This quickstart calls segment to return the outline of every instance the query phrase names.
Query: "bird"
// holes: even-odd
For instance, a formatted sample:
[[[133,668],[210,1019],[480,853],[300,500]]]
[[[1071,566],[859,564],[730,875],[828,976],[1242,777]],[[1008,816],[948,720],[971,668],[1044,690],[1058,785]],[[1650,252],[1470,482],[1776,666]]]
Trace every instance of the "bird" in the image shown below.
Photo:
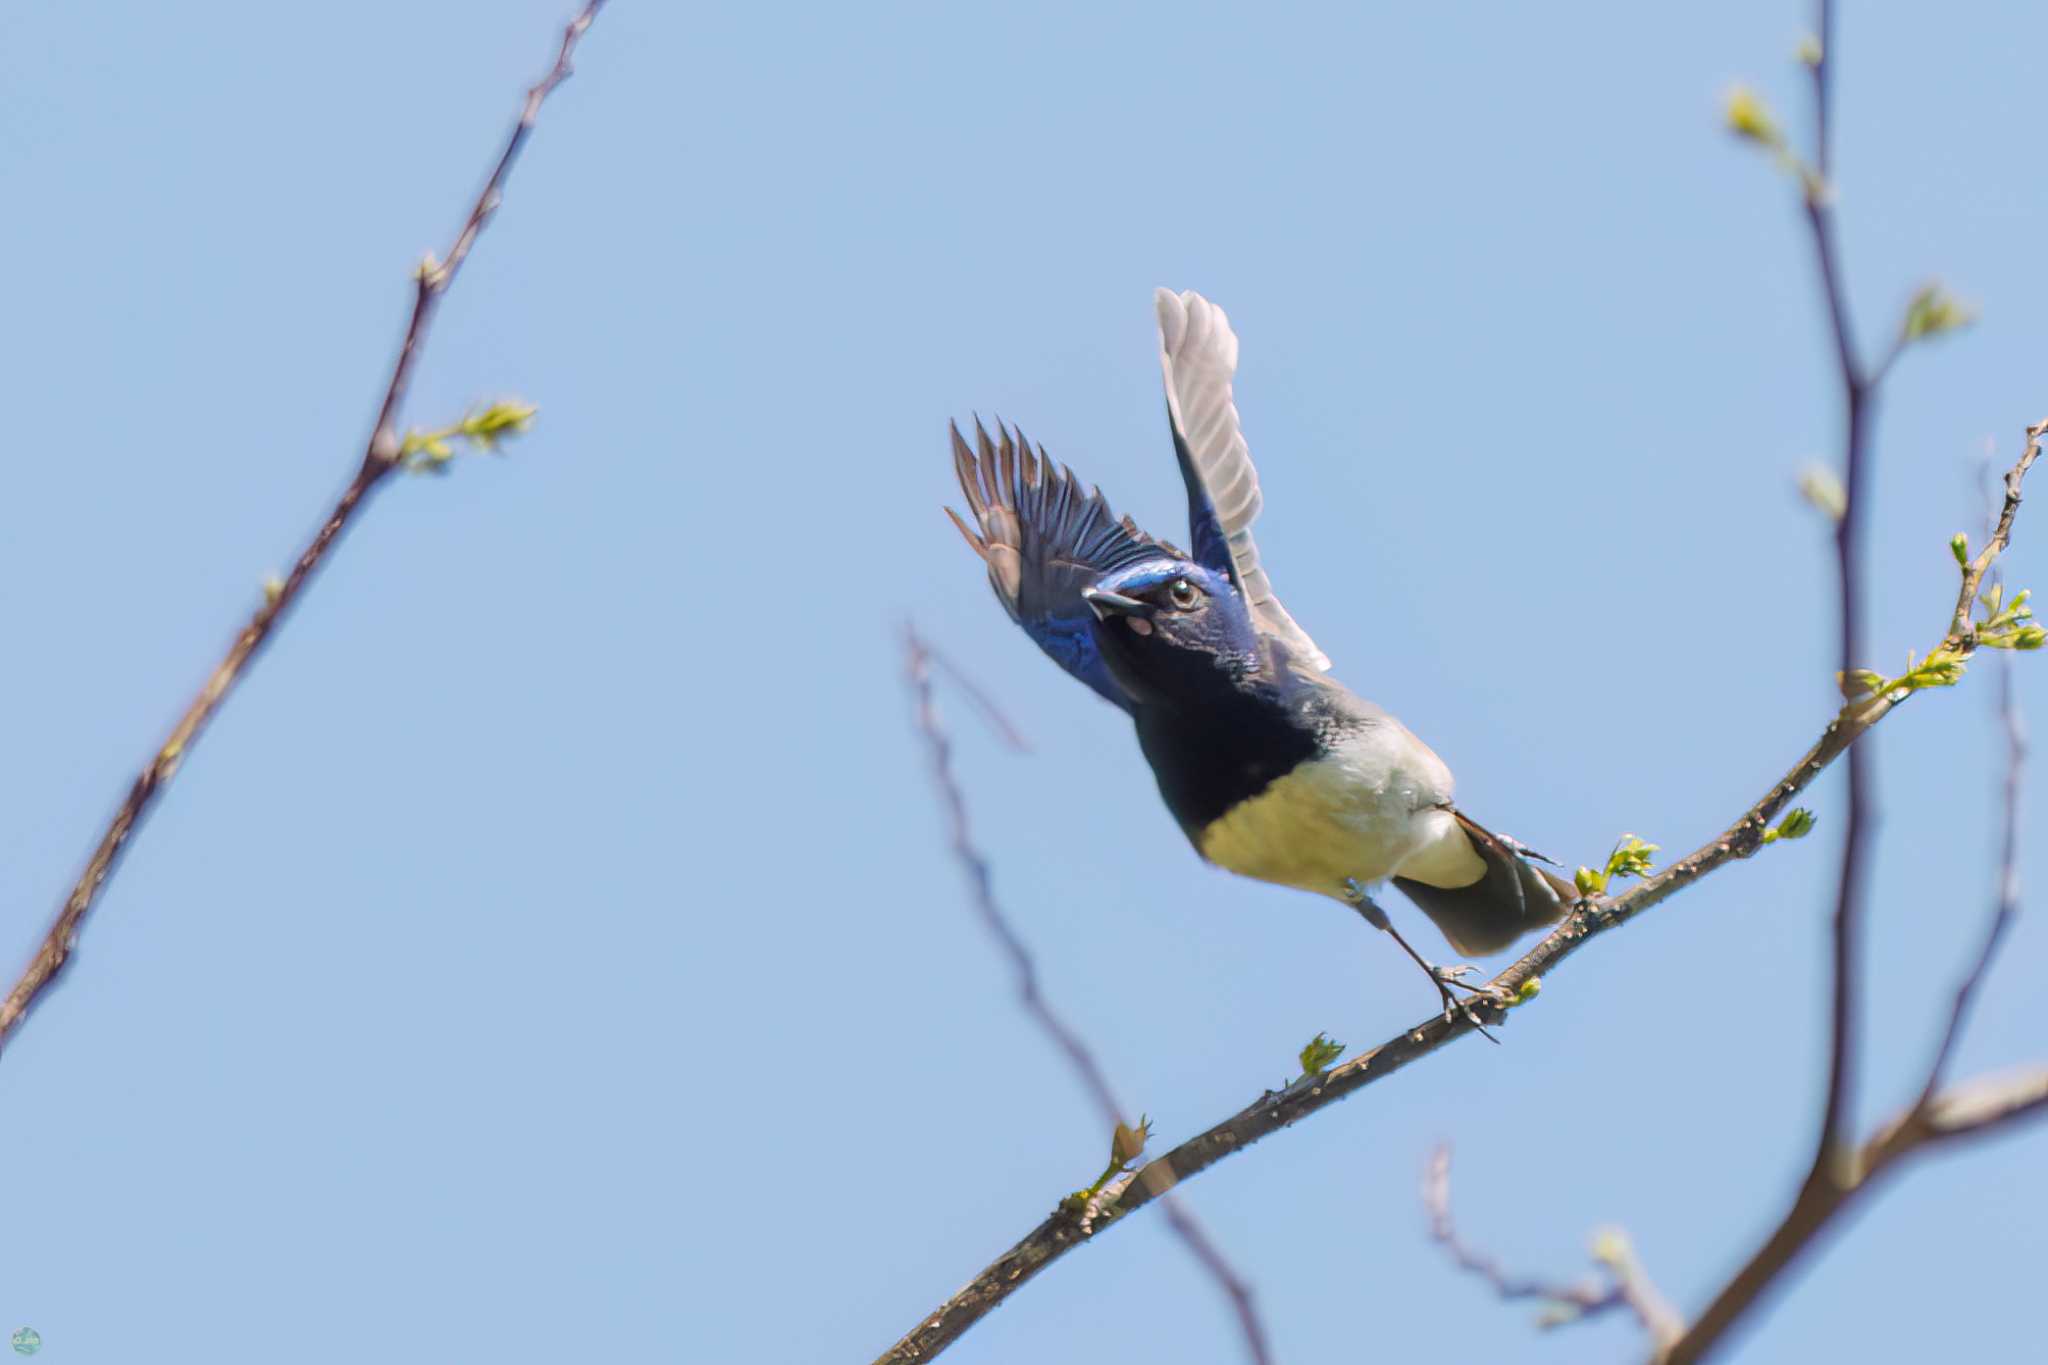
[[[1224,310],[1195,292],[1161,289],[1154,294],[1168,424],[1189,507],[1189,552],[1116,516],[1103,495],[999,418],[994,438],[976,417],[972,444],[950,423],[952,460],[968,513],[944,509],[982,562],[1001,606],[1048,657],[1130,718],[1165,805],[1201,858],[1234,874],[1337,899],[1389,936],[1431,977],[1445,1012],[1481,1022],[1452,987],[1483,995],[1464,964],[1437,965],[1409,944],[1374,897],[1388,882],[1421,909],[1459,956],[1488,954],[1564,917],[1577,890],[1519,841],[1489,832],[1455,805],[1453,776],[1440,756],[1387,711],[1331,677],[1331,661],[1279,602],[1251,534],[1263,500],[1232,392],[1239,343]]]

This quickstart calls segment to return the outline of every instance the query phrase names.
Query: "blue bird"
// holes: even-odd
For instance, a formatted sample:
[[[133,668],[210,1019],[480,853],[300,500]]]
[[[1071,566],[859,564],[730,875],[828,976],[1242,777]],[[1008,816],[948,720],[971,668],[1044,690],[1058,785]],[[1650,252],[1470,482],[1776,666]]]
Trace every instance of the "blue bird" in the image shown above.
[[[1328,676],[1330,662],[1274,595],[1250,531],[1262,499],[1231,392],[1239,345],[1223,310],[1195,293],[1155,294],[1168,420],[1189,501],[1191,554],[1146,534],[1014,430],[1000,424],[993,440],[977,420],[973,447],[952,426],[954,466],[973,521],[945,509],[987,568],[993,590],[1011,617],[1061,666],[1130,716],[1165,803],[1202,859],[1239,874],[1336,898],[1388,933],[1431,977],[1450,1016],[1466,965],[1438,966],[1411,948],[1371,897],[1389,879],[1431,919],[1458,954],[1492,953],[1562,916],[1577,894],[1571,883],[1531,862],[1531,851],[1478,825],[1454,805],[1452,775],[1441,759],[1394,717]]]

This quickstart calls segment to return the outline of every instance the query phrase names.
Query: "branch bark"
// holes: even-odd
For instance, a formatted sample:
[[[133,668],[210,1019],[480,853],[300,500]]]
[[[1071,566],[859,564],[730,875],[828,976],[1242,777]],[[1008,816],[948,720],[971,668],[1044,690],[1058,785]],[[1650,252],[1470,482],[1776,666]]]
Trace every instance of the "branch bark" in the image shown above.
[[[443,261],[426,260],[416,274],[413,307],[361,463],[329,515],[302,550],[282,584],[273,590],[234,639],[168,736],[147,761],[122,800],[22,975],[0,1004],[0,1050],[5,1046],[69,961],[81,926],[116,868],[127,843],[173,779],[188,752],[371,496],[398,466],[402,443],[394,424],[439,303],[502,198],[504,184],[532,130],[543,102],[571,73],[572,53],[605,1],[591,0],[565,28],[553,67],[526,94],[520,115],[491,173]]]

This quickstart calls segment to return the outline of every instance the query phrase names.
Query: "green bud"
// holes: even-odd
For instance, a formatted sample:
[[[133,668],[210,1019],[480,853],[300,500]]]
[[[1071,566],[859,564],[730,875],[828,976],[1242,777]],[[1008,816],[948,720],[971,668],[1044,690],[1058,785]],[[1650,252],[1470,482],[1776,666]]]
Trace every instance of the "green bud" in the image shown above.
[[[1540,977],[1533,976],[1524,980],[1516,991],[1516,1004],[1524,1004],[1536,998],[1541,992],[1542,986]]]
[[[1959,566],[1968,566],[1968,539],[1966,533],[1958,532],[1951,538],[1950,547],[1953,555]]]
[[[1958,301],[1937,282],[1932,282],[1919,289],[1909,302],[1902,324],[1902,340],[1909,342],[1925,339],[1967,327],[1975,320],[1974,310]]]
[[[1591,1247],[1591,1253],[1594,1260],[1611,1269],[1619,1267],[1633,1259],[1632,1247],[1625,1233],[1620,1228],[1606,1227],[1595,1232]]]
[[[1772,149],[1782,148],[1784,141],[1783,135],[1763,101],[1751,87],[1739,85],[1729,91],[1724,104],[1724,117],[1727,128],[1736,136]]]
[[[1579,866],[1574,875],[1575,885],[1581,896],[1588,897],[1599,894],[1605,890],[1606,878],[1589,867]]]
[[[1648,843],[1633,834],[1624,834],[1609,857],[1606,869],[1607,877],[1626,876],[1645,877],[1651,868],[1651,855],[1661,847]]]
[[[2048,630],[2037,624],[2022,627],[2014,633],[2012,644],[2014,648],[2022,650],[2035,650],[2043,647],[2044,642],[2048,642]]]
[[[505,400],[494,403],[464,419],[458,428],[461,434],[468,437],[482,450],[491,451],[502,437],[525,433],[537,411],[537,407],[512,400]]]
[[[1838,475],[1832,470],[1818,464],[1810,464],[1801,473],[1798,486],[1801,494],[1807,501],[1831,521],[1840,522],[1846,513],[1846,491]]]

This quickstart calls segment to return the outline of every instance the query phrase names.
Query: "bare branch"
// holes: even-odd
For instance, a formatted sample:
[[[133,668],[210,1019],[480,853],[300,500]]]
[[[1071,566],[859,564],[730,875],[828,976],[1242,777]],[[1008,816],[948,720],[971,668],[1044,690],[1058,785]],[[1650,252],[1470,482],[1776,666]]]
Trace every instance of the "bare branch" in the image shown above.
[[[1963,1032],[1973,1002],[2019,912],[2019,832],[2023,773],[2028,751],[2027,733],[2014,693],[2011,659],[2006,659],[1999,670],[1999,715],[2007,741],[2007,761],[2003,787],[2004,816],[1995,906],[1973,964],[1958,984],[1947,1025],[1928,1071],[1921,1097],[1922,1106],[1932,1103]]]
[[[1606,1283],[1592,1277],[1566,1282],[1510,1275],[1502,1269],[1497,1259],[1466,1242],[1458,1233],[1450,1210],[1450,1148],[1442,1144],[1431,1154],[1422,1187],[1432,1238],[1445,1248],[1457,1266],[1481,1279],[1504,1301],[1532,1299],[1547,1305],[1537,1322],[1546,1329],[1588,1319],[1618,1308],[1627,1308],[1659,1347],[1677,1338],[1683,1331],[1682,1321],[1655,1289],[1624,1235],[1613,1229],[1603,1229],[1595,1238],[1595,1257],[1607,1272]]]
[[[502,195],[503,185],[547,95],[569,75],[572,52],[604,1],[592,0],[566,27],[554,67],[529,90],[513,132],[442,264],[428,263],[417,273],[413,310],[359,469],[282,582],[271,590],[127,792],[21,978],[0,1004],[0,1048],[7,1042],[68,961],[82,923],[115,868],[128,841],[176,773],[185,756],[372,493],[396,467],[401,445],[393,424],[426,337],[438,299],[446,291]]]
[[[1833,29],[1833,0],[1819,0],[1817,30],[1819,49],[1811,63],[1817,147],[1815,172],[1804,177],[1804,200],[1836,353],[1843,418],[1843,507],[1835,537],[1839,600],[1839,671],[1846,680],[1862,663],[1862,594],[1858,576],[1867,498],[1859,496],[1865,486],[1872,387],[1858,360],[1836,246],[1829,127]],[[1827,1094],[1815,1160],[1817,1166],[1835,1158],[1842,1125],[1852,1105],[1856,1068],[1859,939],[1865,914],[1866,841],[1874,781],[1869,745],[1849,751],[1846,806],[1833,933],[1831,1039]]]
[[[1837,1165],[1842,1178],[1809,1177],[1779,1226],[1685,1333],[1655,1358],[1657,1365],[1687,1365],[1705,1358],[1727,1333],[1780,1279],[1784,1271],[1840,1213],[1906,1157],[1926,1147],[1984,1133],[2029,1118],[2048,1117],[2048,1067],[2034,1067],[2005,1076],[1967,1081],[1918,1102],[1886,1125]]]
[[[2039,455],[2044,435],[2048,435],[2048,418],[2027,428],[2025,447],[2019,460],[2003,478],[2003,499],[1991,537],[1983,548],[1964,568],[1946,645],[1965,653],[1975,648],[1976,634],[1972,621],[1973,608],[1987,572],[2009,546],[2011,529],[2020,504],[2023,478]]]
[[[1046,1001],[1034,958],[995,899],[989,862],[973,841],[965,800],[951,769],[951,741],[938,720],[930,675],[934,655],[914,629],[906,628],[907,675],[915,700],[916,724],[928,750],[933,784],[946,812],[951,850],[967,875],[977,913],[1012,965],[1021,1004],[1036,1024],[1052,1039],[1086,1087],[1112,1132],[1128,1128],[1127,1120],[1101,1066],[1082,1038]],[[1233,1269],[1184,1202],[1168,1193],[1172,1182],[1156,1161],[1139,1173],[1152,1195],[1163,1195],[1168,1223],[1226,1296],[1238,1318],[1250,1358],[1259,1365],[1270,1365],[1267,1337],[1247,1283]],[[993,1299],[979,1277],[878,1359],[878,1364],[927,1360],[944,1349],[997,1302],[1050,1261],[1048,1254],[1005,1257],[1007,1277]],[[1083,1210],[1061,1209],[1052,1220],[1062,1224],[1061,1246],[1086,1240],[1100,1224],[1103,1199],[1096,1197]],[[971,689],[977,704],[995,717],[999,731],[1015,743],[1017,733],[978,689]]]

